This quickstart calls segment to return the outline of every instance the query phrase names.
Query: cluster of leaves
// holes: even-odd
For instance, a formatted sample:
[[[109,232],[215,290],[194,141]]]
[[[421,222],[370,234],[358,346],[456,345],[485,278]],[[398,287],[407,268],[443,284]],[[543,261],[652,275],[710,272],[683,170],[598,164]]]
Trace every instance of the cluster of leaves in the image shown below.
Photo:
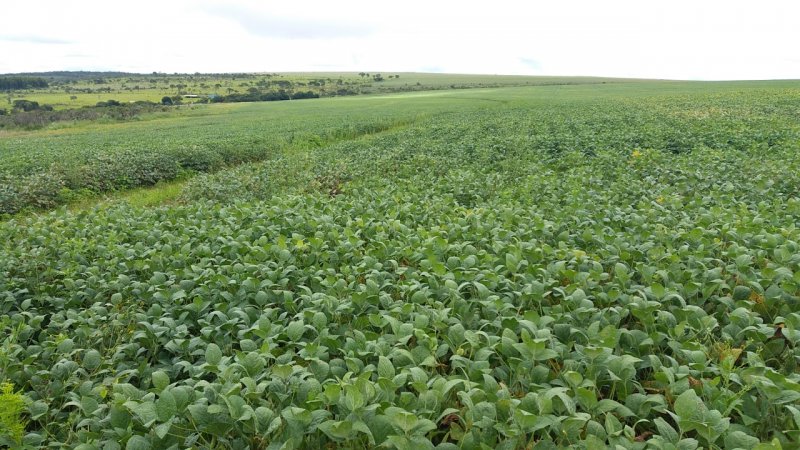
[[[610,147],[588,151],[544,151],[538,145],[558,138],[539,135],[528,121],[535,113],[518,106],[435,117],[420,125],[196,179],[184,205],[146,210],[126,206],[19,218],[0,226],[0,373],[27,396],[25,445],[91,448],[434,448],[599,448],[609,446],[638,449],[781,448],[800,444],[800,313],[800,228],[798,122],[775,109],[752,114],[744,125],[734,116],[681,130],[688,138],[686,150]],[[618,111],[587,103],[570,111],[577,140],[594,134],[613,145],[615,130],[596,126],[600,122],[615,124]],[[678,135],[663,122],[666,131],[648,123],[640,137],[622,125],[616,130],[620,142]],[[738,91],[708,101],[695,97],[696,110],[744,107]],[[742,137],[729,131],[739,126],[762,137]],[[776,107],[796,111],[800,98]],[[759,97],[749,98],[748,107],[759,107]],[[654,100],[641,99],[640,111]]]

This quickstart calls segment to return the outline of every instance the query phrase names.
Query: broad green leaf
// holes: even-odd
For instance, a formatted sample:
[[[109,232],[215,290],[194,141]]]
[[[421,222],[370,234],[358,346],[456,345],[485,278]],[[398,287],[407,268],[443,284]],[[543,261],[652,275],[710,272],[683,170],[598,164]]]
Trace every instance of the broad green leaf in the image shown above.
[[[700,444],[696,439],[690,438],[684,438],[677,443],[676,446],[678,450],[694,450],[698,448]]]
[[[266,365],[266,363],[261,355],[256,352],[248,352],[244,357],[240,359],[240,363],[250,377],[256,378],[262,373]]]
[[[418,418],[414,414],[397,407],[390,407],[386,409],[385,414],[393,426],[399,431],[405,434],[409,434],[419,422]]]
[[[788,405],[786,405],[786,407],[790,412],[792,415],[795,425],[795,429],[796,429],[800,430],[800,410],[796,407]]]
[[[366,435],[371,445],[375,445],[375,440],[372,432],[365,422],[358,420],[353,423],[353,430]]]
[[[680,417],[681,421],[701,421],[706,408],[702,401],[693,390],[690,389],[679,395],[674,404],[674,412]]]
[[[155,402],[144,402],[139,404],[134,403],[129,407],[135,416],[140,420],[144,427],[150,427],[158,418]]]
[[[748,300],[751,294],[751,289],[745,286],[736,286],[733,291],[733,299],[738,301],[741,300]]]
[[[293,341],[299,341],[305,330],[305,323],[301,320],[299,321],[294,321],[289,323],[286,329],[286,332],[289,339]]]
[[[231,418],[235,420],[248,420],[251,416],[251,410],[247,404],[244,399],[237,395],[231,395],[224,397],[224,399],[228,407],[228,411]]]
[[[159,392],[164,390],[170,383],[169,376],[163,371],[159,370],[152,373],[152,381],[154,386]]]
[[[383,356],[379,356],[378,366],[377,367],[378,375],[381,377],[390,379],[395,376],[395,370],[393,365],[389,359]]]
[[[101,363],[101,357],[100,353],[96,350],[90,349],[85,354],[82,361],[83,367],[90,371],[92,371],[99,367]]]
[[[349,439],[353,430],[351,421],[337,421],[329,420],[320,424],[318,428],[332,439],[337,440],[344,440]]]
[[[126,450],[149,450],[151,447],[149,440],[142,436],[134,435],[127,440],[126,446]]]
[[[159,422],[166,422],[175,417],[178,411],[175,399],[171,392],[169,390],[165,390],[160,393],[158,398],[155,403],[155,407]]]
[[[678,442],[680,437],[677,431],[662,418],[658,417],[653,420],[653,422],[658,430],[658,434],[662,437],[668,442],[675,444]]]
[[[156,434],[160,439],[164,439],[169,433],[170,430],[172,426],[172,421],[170,421],[157,425],[154,429],[154,430]]]
[[[760,443],[759,439],[749,435],[741,431],[736,430],[726,434],[724,439],[725,447],[731,449],[744,449],[748,450],[753,448]]]
[[[220,363],[222,356],[221,350],[218,345],[214,343],[209,343],[206,348],[205,357],[207,363],[213,365],[217,365]]]

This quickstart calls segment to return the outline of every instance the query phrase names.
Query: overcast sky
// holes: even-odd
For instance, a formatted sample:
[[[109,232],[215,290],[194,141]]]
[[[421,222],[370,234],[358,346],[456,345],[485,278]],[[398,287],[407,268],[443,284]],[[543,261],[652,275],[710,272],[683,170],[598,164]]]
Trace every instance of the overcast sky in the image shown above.
[[[433,72],[550,75],[585,75],[685,79],[753,79],[800,78],[800,0],[666,0],[607,1],[571,0],[534,1],[342,0],[259,1],[255,0],[138,0],[133,2],[41,0],[7,1],[0,8],[0,73],[54,70],[114,70],[138,72],[263,72],[302,71]]]

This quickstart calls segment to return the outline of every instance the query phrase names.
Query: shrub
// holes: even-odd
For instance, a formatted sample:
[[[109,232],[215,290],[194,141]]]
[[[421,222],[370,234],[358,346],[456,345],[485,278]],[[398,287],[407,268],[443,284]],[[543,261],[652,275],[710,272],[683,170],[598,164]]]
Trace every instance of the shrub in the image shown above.
[[[293,94],[292,94],[291,98],[294,99],[301,99],[320,98],[319,94],[315,93],[311,91],[307,91],[305,92],[297,92]]]
[[[111,99],[112,100],[102,101],[97,103],[95,107],[103,107],[120,106],[121,104],[119,101]]]
[[[0,445],[8,446],[9,448],[13,448],[21,444],[26,424],[22,418],[22,414],[25,408],[25,402],[23,396],[13,391],[13,385],[9,383],[2,383],[0,386]]]
[[[40,109],[39,102],[19,99],[13,101],[13,109],[17,111],[22,111],[27,112],[36,110]]]

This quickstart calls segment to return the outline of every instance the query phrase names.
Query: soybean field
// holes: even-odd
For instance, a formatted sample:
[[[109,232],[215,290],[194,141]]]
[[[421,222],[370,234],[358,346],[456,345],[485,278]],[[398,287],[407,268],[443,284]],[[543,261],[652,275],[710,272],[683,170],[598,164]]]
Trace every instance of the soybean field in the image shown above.
[[[79,123],[0,135],[0,344],[0,444],[16,448],[142,449],[227,448],[547,449],[564,448],[691,449],[781,449],[800,444],[800,82],[673,82],[669,81],[466,89],[264,103],[203,105],[123,123]],[[177,179],[180,192],[163,205],[143,207],[120,200],[70,208],[74,196],[90,198]]]

